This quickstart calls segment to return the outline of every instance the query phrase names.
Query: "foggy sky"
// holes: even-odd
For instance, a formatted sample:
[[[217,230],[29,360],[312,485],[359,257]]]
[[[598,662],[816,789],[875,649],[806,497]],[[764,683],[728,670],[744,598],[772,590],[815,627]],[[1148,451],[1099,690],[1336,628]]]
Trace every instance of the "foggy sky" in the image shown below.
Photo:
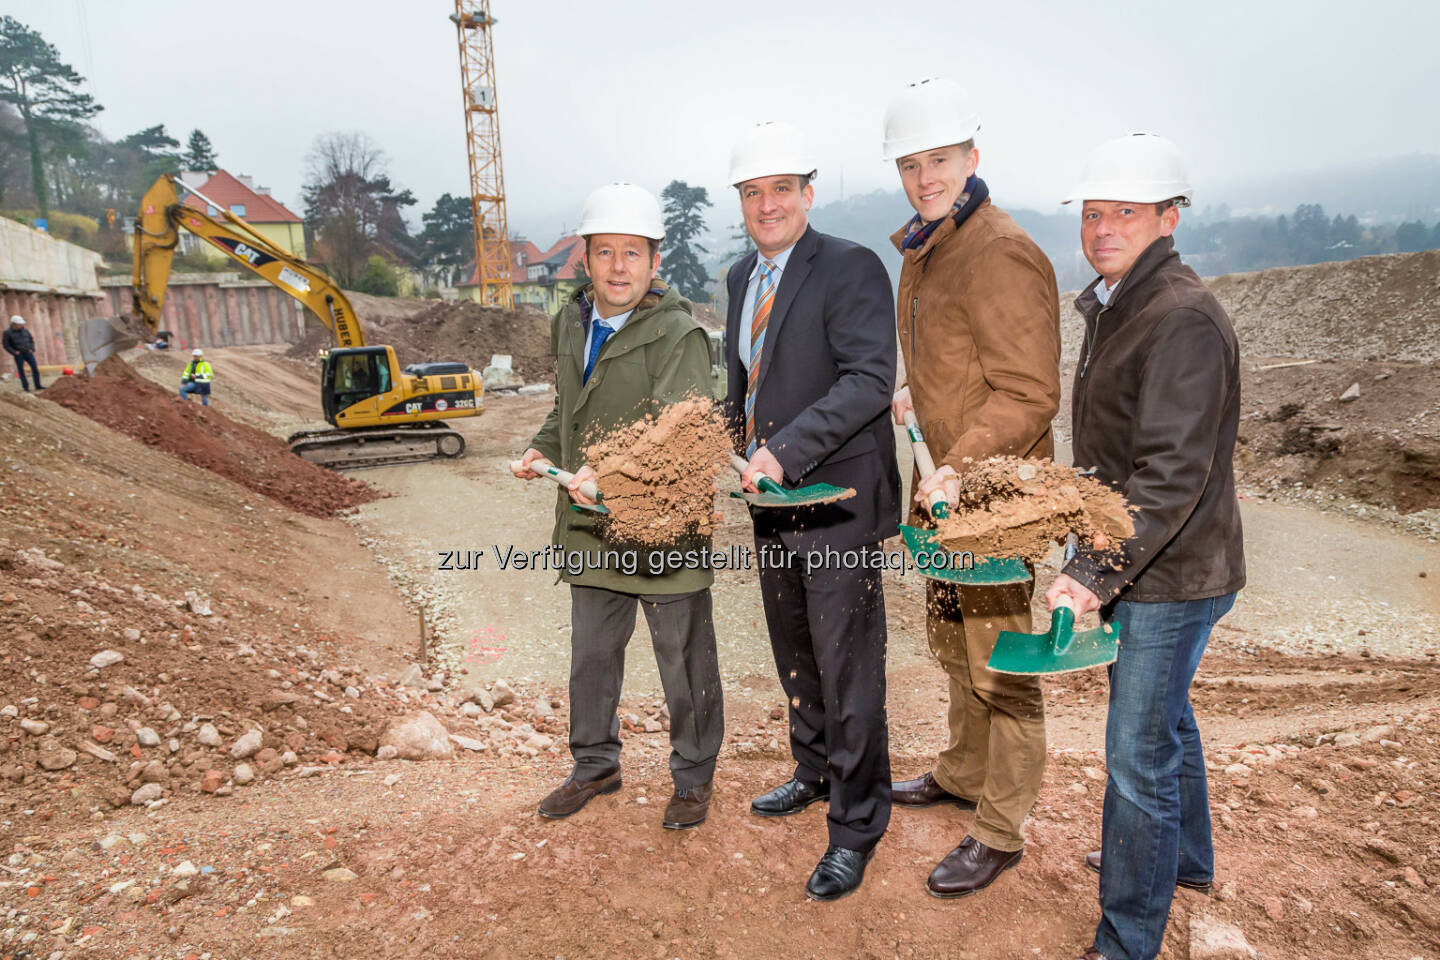
[[[899,183],[893,166],[880,161],[883,110],[891,95],[910,81],[939,74],[968,87],[982,115],[980,172],[999,201],[1050,212],[1076,179],[1085,153],[1103,139],[1142,129],[1175,139],[1188,156],[1199,204],[1224,201],[1225,183],[1405,154],[1440,154],[1440,123],[1435,122],[1440,65],[1432,50],[1440,28],[1440,3],[1373,0],[1364,4],[1219,0],[1181,5],[1132,2],[816,3],[546,2],[542,0],[492,0],[499,105],[510,227],[547,246],[563,225],[574,228],[584,194],[601,183],[623,178],[657,192],[676,178],[710,189],[716,222],[738,222],[738,206],[726,182],[729,149],[740,130],[759,119],[786,119],[808,131],[819,159],[816,204]],[[226,170],[253,176],[299,214],[306,153],[318,133],[364,130],[386,151],[393,182],[412,189],[419,202],[409,213],[414,225],[442,192],[466,193],[467,171],[453,5],[445,0],[254,0],[244,5],[148,0],[8,0],[4,11],[41,32],[82,75],[104,109],[96,124],[112,139],[160,122],[181,142],[194,126],[208,133]]]

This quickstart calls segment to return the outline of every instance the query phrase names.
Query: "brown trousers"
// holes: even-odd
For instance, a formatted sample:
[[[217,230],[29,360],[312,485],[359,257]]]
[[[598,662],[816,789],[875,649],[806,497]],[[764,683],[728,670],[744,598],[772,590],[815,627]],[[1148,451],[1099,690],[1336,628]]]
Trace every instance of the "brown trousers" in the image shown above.
[[[1025,844],[1021,826],[1033,807],[1041,785],[1047,755],[1042,690],[1038,677],[1009,675],[991,671],[985,666],[1001,630],[1031,632],[1032,582],[984,587],[927,582],[927,633],[930,645],[949,677],[948,746],[939,754],[933,775],[939,785],[950,792],[978,803],[970,835],[987,846],[1004,851],[1018,851]]]

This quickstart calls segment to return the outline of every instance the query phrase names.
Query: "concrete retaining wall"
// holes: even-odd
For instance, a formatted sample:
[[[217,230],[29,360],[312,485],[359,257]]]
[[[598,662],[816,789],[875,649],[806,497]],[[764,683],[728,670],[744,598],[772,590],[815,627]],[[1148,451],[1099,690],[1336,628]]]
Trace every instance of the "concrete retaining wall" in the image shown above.
[[[102,261],[99,254],[12,220],[0,219],[0,326],[12,315],[23,316],[35,339],[37,360],[41,364],[76,363],[80,357],[74,333],[76,322],[104,313],[105,302],[97,280],[96,269]]]
[[[172,345],[183,348],[295,342],[304,334],[305,310],[298,302],[264,280],[240,280],[238,273],[213,273],[209,274],[171,275],[166,293],[161,328],[173,332]],[[116,316],[133,311],[130,279],[125,276],[102,279],[108,314]]]

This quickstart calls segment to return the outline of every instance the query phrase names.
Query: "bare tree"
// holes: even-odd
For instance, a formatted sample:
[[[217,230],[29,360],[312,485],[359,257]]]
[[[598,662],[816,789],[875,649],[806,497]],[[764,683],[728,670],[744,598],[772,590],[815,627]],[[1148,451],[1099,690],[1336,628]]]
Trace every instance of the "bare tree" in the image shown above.
[[[415,203],[408,190],[397,190],[390,182],[385,154],[367,135],[361,132],[334,132],[318,136],[307,156],[307,177],[303,192],[307,224],[315,235],[315,245],[340,285],[353,287],[360,281],[370,256],[377,254],[404,259],[408,233],[398,215],[398,207]]]

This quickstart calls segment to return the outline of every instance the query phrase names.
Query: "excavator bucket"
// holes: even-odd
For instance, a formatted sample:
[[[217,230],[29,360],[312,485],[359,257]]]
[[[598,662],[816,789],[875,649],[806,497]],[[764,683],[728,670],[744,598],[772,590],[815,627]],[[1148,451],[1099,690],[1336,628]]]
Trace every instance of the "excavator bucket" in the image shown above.
[[[98,364],[111,355],[134,347],[146,339],[146,332],[135,328],[127,322],[127,318],[92,317],[80,322],[76,331],[81,357],[87,371],[92,373]]]

